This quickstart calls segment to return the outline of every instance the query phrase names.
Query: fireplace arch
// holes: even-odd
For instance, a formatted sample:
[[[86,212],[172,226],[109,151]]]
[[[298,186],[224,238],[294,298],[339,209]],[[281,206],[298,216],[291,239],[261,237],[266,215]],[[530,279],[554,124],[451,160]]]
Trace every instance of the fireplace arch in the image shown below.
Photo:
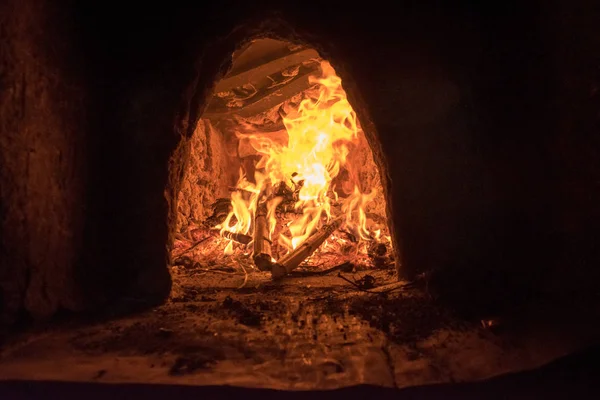
[[[202,90],[194,88],[187,120],[181,120],[185,132],[170,162],[169,213],[171,265],[214,264],[215,250],[232,252],[232,244],[242,242],[242,251],[256,253],[255,206],[262,201],[240,186],[240,182],[270,193],[269,198],[265,193],[263,207],[273,204],[269,225],[274,231],[267,233],[269,265],[296,246],[317,232],[317,228],[335,217],[344,218],[343,238],[332,234],[323,251],[327,255],[343,248],[348,260],[336,256],[327,261],[360,263],[350,254],[366,254],[361,267],[375,263],[380,268],[399,268],[396,232],[390,231],[390,182],[380,141],[367,109],[347,73],[342,83],[331,63],[305,40],[279,19],[268,19],[258,30],[236,44],[237,34],[226,40],[235,47],[217,73],[212,84]],[[310,184],[302,186],[307,170],[292,173],[288,178],[274,178],[285,174],[268,165],[290,165],[289,158],[299,153],[297,148],[288,148],[288,140],[308,146],[306,156],[315,153],[317,144],[304,138],[313,131],[332,135],[330,147],[318,151],[320,155],[334,164],[321,178],[328,181],[319,200],[298,200],[298,192],[310,192]],[[321,112],[338,119],[343,114],[327,113],[332,101],[336,107],[344,103],[351,115],[349,124],[356,124],[354,133],[342,127],[343,121],[325,129],[301,122],[297,133],[290,131],[290,115],[295,113],[299,118],[319,122]],[[237,200],[251,215],[252,223],[248,223],[239,240],[228,240],[240,225],[240,217],[231,192],[245,194]],[[311,115],[298,115],[298,107],[304,104],[321,105],[318,112]],[[230,212],[225,223],[229,224],[233,216],[231,228],[223,225],[222,205],[228,206]],[[210,243],[213,249],[211,257],[197,256]],[[335,92],[341,99],[321,100],[326,92]],[[298,225],[302,233],[291,234],[286,225]],[[259,184],[256,178],[265,174],[273,178]],[[336,85],[337,89],[325,88],[326,79]],[[310,212],[317,203],[321,218]],[[378,246],[380,256],[374,256],[373,249]],[[313,261],[321,254],[317,246]],[[353,137],[339,136],[340,130]],[[209,240],[210,234],[219,238]]]
[[[22,311],[39,317],[50,315],[62,307],[74,310],[92,308],[121,297],[152,299],[152,305],[163,300],[169,293],[168,258],[176,209],[173,200],[182,171],[177,168],[180,140],[191,138],[214,82],[228,72],[228,57],[249,38],[269,36],[307,43],[333,64],[366,131],[375,133],[387,159],[387,168],[392,228],[403,241],[393,247],[402,252],[402,274],[409,278],[434,269],[445,274],[442,284],[472,304],[471,288],[486,287],[479,293],[492,301],[505,298],[506,289],[492,291],[497,276],[535,288],[547,271],[562,278],[563,264],[544,250],[553,239],[564,254],[581,254],[581,277],[596,256],[591,245],[578,250],[579,243],[588,243],[584,221],[573,227],[575,238],[556,217],[566,205],[539,200],[560,198],[548,170],[560,170],[563,164],[539,151],[557,125],[548,118],[547,83],[563,78],[547,70],[545,59],[533,57],[529,49],[541,49],[552,42],[540,32],[519,41],[505,40],[530,31],[525,13],[516,30],[498,22],[492,14],[473,19],[469,13],[431,14],[425,4],[400,15],[379,10],[375,19],[364,18],[363,10],[346,5],[343,16],[336,7],[322,7],[317,13],[302,5],[277,4],[290,23],[279,16],[264,16],[265,8],[249,4],[233,11],[219,4],[210,10],[199,4],[193,13],[178,7],[149,7],[143,15],[118,13],[106,2],[96,5],[54,5],[43,21],[50,27],[60,26],[65,31],[43,35],[13,23],[6,34],[17,57],[8,52],[4,57],[13,70],[6,78],[15,89],[7,98],[15,110],[37,104],[52,120],[63,121],[41,142],[23,134],[35,113],[13,112],[9,125],[18,140],[3,142],[4,160],[18,159],[17,172],[3,175],[3,188],[18,188],[2,194],[4,220],[2,245],[8,255],[3,260],[4,307],[11,316]],[[31,204],[54,204],[56,192],[33,183],[40,195],[28,196],[28,179],[20,174],[31,166],[51,175],[58,188],[75,193],[69,202],[60,202],[56,217],[33,218],[25,225],[19,225]],[[37,223],[50,225],[50,234],[72,224],[73,230],[61,231],[56,247],[69,262],[63,262],[53,253],[41,258],[35,249],[46,244]],[[26,149],[41,145],[63,149],[58,156],[51,152],[25,157]],[[11,9],[19,21],[37,21],[30,6]],[[57,101],[48,102],[31,88],[44,87],[44,78],[57,80],[47,91]],[[28,65],[44,72],[20,75],[21,68]],[[48,41],[66,45],[52,54]],[[211,15],[215,18],[200,25],[197,15]],[[261,18],[247,22],[253,8]],[[17,231],[30,240],[14,240]],[[26,292],[34,301],[24,302]]]

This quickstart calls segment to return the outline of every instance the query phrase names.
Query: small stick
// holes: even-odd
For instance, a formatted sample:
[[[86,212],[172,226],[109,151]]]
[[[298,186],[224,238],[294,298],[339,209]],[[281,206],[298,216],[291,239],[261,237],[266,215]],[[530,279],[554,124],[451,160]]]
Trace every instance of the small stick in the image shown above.
[[[297,248],[283,257],[276,263],[272,267],[272,275],[273,279],[278,279],[283,277],[297,267],[317,249],[334,231],[340,227],[343,221],[343,217],[339,217],[315,233],[304,242]]]
[[[221,234],[222,237],[232,240],[245,245],[249,244],[252,240],[252,237],[248,235],[240,233],[237,233],[229,231],[222,231]]]
[[[254,222],[254,237],[253,260],[258,269],[262,271],[270,271],[273,263],[272,261],[271,242],[269,238],[269,234],[266,215],[267,215],[267,211],[266,204],[264,203],[258,206]]]
[[[189,252],[205,241],[212,237],[210,235],[200,240],[195,243],[190,247],[178,255],[176,258],[179,258],[185,254]]]

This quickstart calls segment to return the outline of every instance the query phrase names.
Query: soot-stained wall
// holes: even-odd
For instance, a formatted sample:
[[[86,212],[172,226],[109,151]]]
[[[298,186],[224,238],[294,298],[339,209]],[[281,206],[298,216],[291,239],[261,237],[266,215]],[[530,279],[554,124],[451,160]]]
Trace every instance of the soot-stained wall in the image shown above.
[[[76,276],[81,254],[85,207],[86,99],[76,58],[67,27],[71,21],[54,7],[43,3],[6,1],[0,7],[0,325],[12,324],[24,310],[37,317],[52,316],[58,308],[81,309],[84,303]]]
[[[593,134],[598,125],[598,35],[592,28],[599,14],[583,1],[561,5],[550,2],[477,6],[464,1],[447,7],[435,1],[405,2],[388,9],[381,4],[315,3],[200,2],[192,7],[178,2],[156,2],[130,7],[108,1],[100,3],[65,1],[52,3],[53,14],[46,14],[44,35],[35,35],[36,22],[25,17],[33,12],[24,6],[11,8],[11,18],[2,18],[3,33],[12,47],[28,54],[30,46],[49,52],[61,38],[69,43],[58,64],[25,58],[21,63],[3,49],[1,62],[10,72],[36,67],[57,79],[52,91],[59,104],[78,104],[65,109],[41,105],[49,120],[67,121],[46,126],[41,149],[64,146],[75,152],[62,161],[68,168],[33,157],[29,164],[55,177],[57,187],[69,192],[68,201],[56,200],[46,183],[30,182],[20,167],[7,174],[13,156],[26,154],[15,140],[2,137],[2,250],[11,257],[2,259],[2,308],[11,315],[20,310],[44,316],[60,308],[95,307],[120,298],[138,306],[160,302],[169,293],[168,246],[176,212],[174,196],[178,192],[186,154],[180,140],[191,137],[215,79],[226,73],[228,56],[241,42],[260,32],[305,42],[333,64],[387,174],[385,180],[391,221],[402,262],[400,273],[407,278],[433,270],[432,282],[442,297],[491,311],[518,304],[566,276],[577,276],[570,287],[580,290],[597,275],[595,242],[598,231],[598,143]],[[69,235],[51,233],[57,249],[40,258],[34,257],[38,219],[26,204],[56,204],[56,209],[41,212],[58,233],[58,221],[71,221]],[[76,298],[68,294],[71,287],[85,289],[83,298],[75,302],[55,301],[42,314],[22,293],[47,293],[49,298]],[[33,282],[41,276],[52,276],[60,269],[71,281],[38,287]],[[10,131],[27,146],[36,143],[23,122]],[[14,121],[4,111],[18,103],[3,93],[3,125]],[[18,73],[1,75],[3,86],[19,84]],[[27,88],[44,88],[42,76],[29,79]],[[18,196],[5,187],[36,188]],[[80,91],[63,89],[77,76]],[[24,18],[23,28],[16,28],[6,21]],[[18,281],[13,298],[6,288]],[[45,2],[11,2],[22,4],[41,4]],[[42,101],[31,92],[32,101]]]

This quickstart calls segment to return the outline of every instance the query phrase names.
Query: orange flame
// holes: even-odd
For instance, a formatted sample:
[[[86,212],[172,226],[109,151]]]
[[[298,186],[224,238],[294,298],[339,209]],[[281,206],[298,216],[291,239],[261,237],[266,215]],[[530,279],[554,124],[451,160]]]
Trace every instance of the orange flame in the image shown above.
[[[296,210],[302,210],[301,215],[288,223],[291,238],[281,234],[279,241],[289,249],[295,249],[319,227],[322,217],[332,218],[332,198],[337,202],[337,194],[331,190],[331,183],[345,163],[349,152],[349,144],[357,143],[360,129],[356,114],[348,101],[340,79],[327,61],[320,63],[321,77],[311,76],[308,82],[314,85],[304,93],[304,98],[297,108],[282,117],[288,136],[287,144],[271,140],[268,134],[259,133],[242,135],[262,157],[256,166],[256,170],[264,170],[255,174],[255,184],[250,183],[241,170],[237,187],[251,193],[246,200],[239,191],[232,194],[233,210],[219,228],[244,233],[249,232],[262,193],[270,187],[275,187],[283,182],[288,188],[297,190]],[[354,193],[344,202],[342,210],[346,215],[346,223],[354,226],[363,240],[371,239],[366,226],[365,205],[375,197],[375,191],[364,196],[355,185]],[[271,235],[276,227],[275,211],[282,198],[272,198],[267,201],[269,228]],[[229,226],[234,215],[237,221],[234,226]],[[233,251],[230,242],[225,252]]]

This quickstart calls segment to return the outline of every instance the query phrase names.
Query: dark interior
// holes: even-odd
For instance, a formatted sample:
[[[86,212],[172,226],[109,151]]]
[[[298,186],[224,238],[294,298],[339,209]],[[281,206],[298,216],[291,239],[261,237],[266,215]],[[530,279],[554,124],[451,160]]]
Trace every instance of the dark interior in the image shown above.
[[[108,381],[122,383],[220,384],[282,389],[328,389],[361,384],[396,387],[478,380],[533,368],[597,343],[599,310],[600,140],[600,8],[592,1],[475,2],[403,1],[395,5],[321,2],[158,2],[136,5],[110,1],[98,2],[9,0],[0,4],[0,123],[0,322],[3,344],[0,356],[0,378],[22,380]],[[258,53],[232,67],[232,56],[253,41],[264,37],[312,49],[334,67],[362,127],[380,174],[387,214],[385,220],[393,246],[391,267],[324,277],[285,277],[281,284],[259,274],[226,275],[209,278],[177,265],[173,252],[179,238],[178,203],[198,122],[211,113],[210,102],[223,79],[265,62]],[[379,361],[369,361],[370,350],[361,353],[357,375],[337,376],[353,369],[342,362],[323,361],[333,376],[315,378],[312,367],[288,367],[298,375],[290,385],[258,378],[211,380],[211,365],[223,372],[234,359],[286,360],[286,354],[271,348],[263,334],[282,339],[285,326],[311,320],[317,314],[330,319],[313,323],[315,332],[294,339],[305,360],[317,348],[334,342],[321,336],[341,323],[358,344],[373,328],[383,336]],[[143,357],[153,371],[113,377],[97,351],[122,357]],[[193,329],[228,330],[210,325],[219,320],[236,319],[235,343],[203,338]],[[50,371],[42,359],[89,360],[89,369]],[[379,362],[391,368],[393,379],[376,378]],[[367,293],[391,285],[399,289],[390,294]],[[358,288],[367,273],[376,281],[374,286]],[[152,378],[162,367],[165,378]]]

